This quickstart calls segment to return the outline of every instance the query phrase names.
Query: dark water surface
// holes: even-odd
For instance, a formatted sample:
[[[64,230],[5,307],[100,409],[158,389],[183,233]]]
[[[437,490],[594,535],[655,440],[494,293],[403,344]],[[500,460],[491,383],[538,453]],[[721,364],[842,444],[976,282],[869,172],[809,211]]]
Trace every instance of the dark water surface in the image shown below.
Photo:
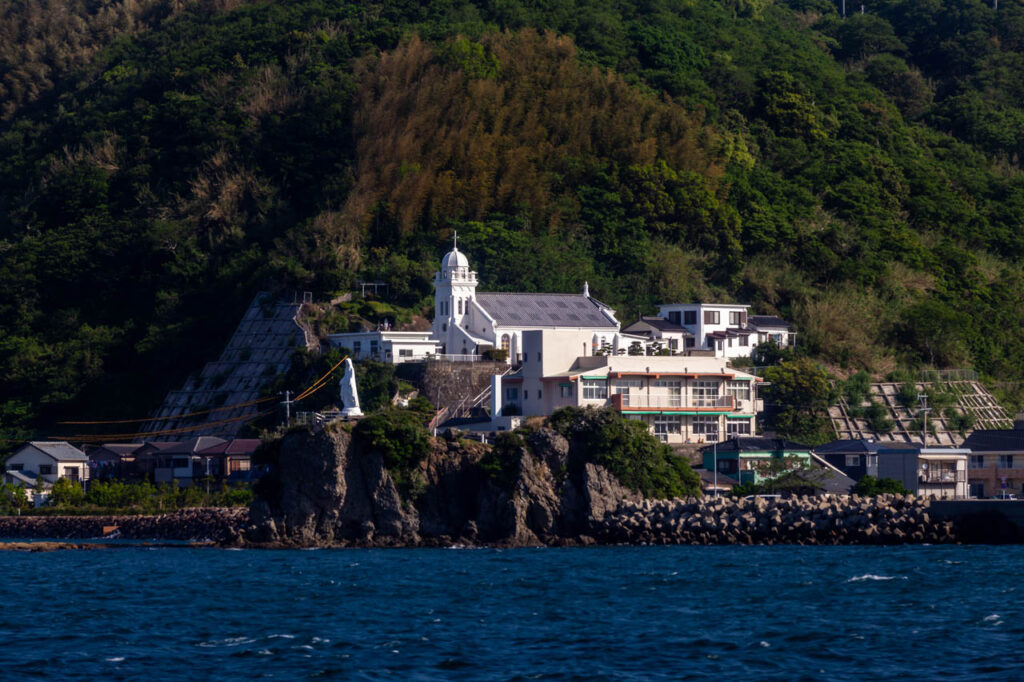
[[[444,679],[679,679],[690,678],[808,680],[879,679],[1024,679],[1023,547],[663,547],[559,549],[240,551],[165,548],[35,553],[0,552],[0,678],[201,680],[269,678]]]

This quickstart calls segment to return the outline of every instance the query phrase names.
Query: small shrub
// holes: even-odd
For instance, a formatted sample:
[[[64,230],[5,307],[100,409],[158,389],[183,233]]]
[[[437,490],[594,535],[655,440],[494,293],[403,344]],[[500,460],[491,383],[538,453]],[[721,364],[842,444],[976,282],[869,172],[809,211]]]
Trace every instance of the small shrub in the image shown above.
[[[868,475],[862,478],[853,489],[853,493],[866,496],[876,496],[882,494],[892,494],[907,495],[911,493],[899,480],[888,478],[880,478]]]

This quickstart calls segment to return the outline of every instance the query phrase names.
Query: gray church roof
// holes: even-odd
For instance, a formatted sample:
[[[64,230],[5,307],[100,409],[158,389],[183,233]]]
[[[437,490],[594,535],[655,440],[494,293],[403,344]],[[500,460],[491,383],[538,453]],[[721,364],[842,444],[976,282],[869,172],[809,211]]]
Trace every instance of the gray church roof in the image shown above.
[[[616,328],[616,323],[610,315],[604,312],[601,306],[588,296],[577,294],[515,293],[493,292],[476,294],[476,300],[495,320],[497,324],[502,326],[536,328],[555,327]]]

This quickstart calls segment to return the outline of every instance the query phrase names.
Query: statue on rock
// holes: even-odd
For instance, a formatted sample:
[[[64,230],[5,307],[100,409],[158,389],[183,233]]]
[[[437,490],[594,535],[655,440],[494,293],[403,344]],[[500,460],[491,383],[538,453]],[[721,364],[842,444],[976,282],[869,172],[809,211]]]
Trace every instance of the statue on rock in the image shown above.
[[[345,367],[343,376],[340,382],[340,394],[342,405],[342,415],[346,417],[356,417],[364,415],[360,409],[353,363],[350,358],[346,358],[344,366]]]

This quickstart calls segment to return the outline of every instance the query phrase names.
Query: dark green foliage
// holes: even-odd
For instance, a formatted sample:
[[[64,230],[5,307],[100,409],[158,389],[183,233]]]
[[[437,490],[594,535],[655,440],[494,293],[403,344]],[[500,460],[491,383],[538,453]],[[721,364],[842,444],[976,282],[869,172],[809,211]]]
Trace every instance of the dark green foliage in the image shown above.
[[[911,493],[901,482],[895,479],[883,478],[867,475],[860,480],[853,489],[854,494],[869,496],[875,496],[883,494],[892,494],[907,495]]]
[[[905,382],[901,384],[896,397],[898,402],[903,406],[909,408],[918,405],[918,390],[916,386],[913,382]]]
[[[155,485],[146,481],[137,482],[113,481],[89,481],[86,491],[81,483],[59,478],[53,485],[47,506],[31,512],[44,514],[65,513],[80,515],[87,514],[131,513],[148,514],[161,513],[191,507],[241,507],[249,505],[254,497],[253,489],[247,485],[228,486],[227,482],[201,481],[190,487],[179,487],[176,483]]]
[[[426,420],[422,413],[409,409],[389,408],[381,410],[358,421],[353,431],[354,435],[366,449],[380,454],[400,493],[406,501],[412,500],[422,483],[418,468],[430,450],[430,439],[424,424]]]
[[[833,397],[826,372],[814,362],[806,358],[800,358],[765,369],[764,379],[771,384],[762,391],[765,402],[765,412],[768,425],[781,436],[812,445],[816,445],[832,440],[832,434],[827,414],[827,408]]]
[[[511,492],[515,482],[519,475],[521,459],[525,442],[519,433],[508,431],[496,433],[493,445],[480,461],[480,466],[490,480],[496,485],[507,492]]]
[[[684,458],[674,455],[669,447],[656,439],[643,423],[625,419],[618,413],[610,409],[580,408],[571,407],[558,410],[550,418],[550,426],[570,441],[572,458],[569,469],[580,469],[586,461],[607,467],[624,485],[649,497],[662,498],[700,495],[700,480]]]
[[[968,431],[974,428],[976,422],[976,418],[973,414],[965,412],[964,413],[958,412],[954,407],[946,407],[943,413],[950,430],[956,431],[963,435]]]
[[[10,484],[4,483],[0,483],[0,515],[12,514],[19,513],[29,508],[29,504],[26,492],[24,488]]]
[[[640,4],[626,0],[381,3],[373,5],[299,0],[257,3],[137,3],[118,7],[113,24],[81,2],[51,22],[31,22],[33,2],[8,3],[0,18],[11,41],[0,52],[0,350],[0,438],[51,434],[59,417],[143,417],[181,377],[216,355],[256,289],[310,289],[327,297],[362,279],[389,281],[393,305],[428,313],[431,275],[453,228],[466,235],[465,249],[490,290],[578,291],[583,279],[626,319],[667,300],[741,300],[794,319],[808,351],[834,364],[862,368],[971,365],[987,376],[1011,375],[1024,365],[1022,276],[1024,192],[1024,4],[963,1],[880,0],[842,21],[829,0],[741,0]],[[792,431],[815,432],[813,414],[780,415]]]

